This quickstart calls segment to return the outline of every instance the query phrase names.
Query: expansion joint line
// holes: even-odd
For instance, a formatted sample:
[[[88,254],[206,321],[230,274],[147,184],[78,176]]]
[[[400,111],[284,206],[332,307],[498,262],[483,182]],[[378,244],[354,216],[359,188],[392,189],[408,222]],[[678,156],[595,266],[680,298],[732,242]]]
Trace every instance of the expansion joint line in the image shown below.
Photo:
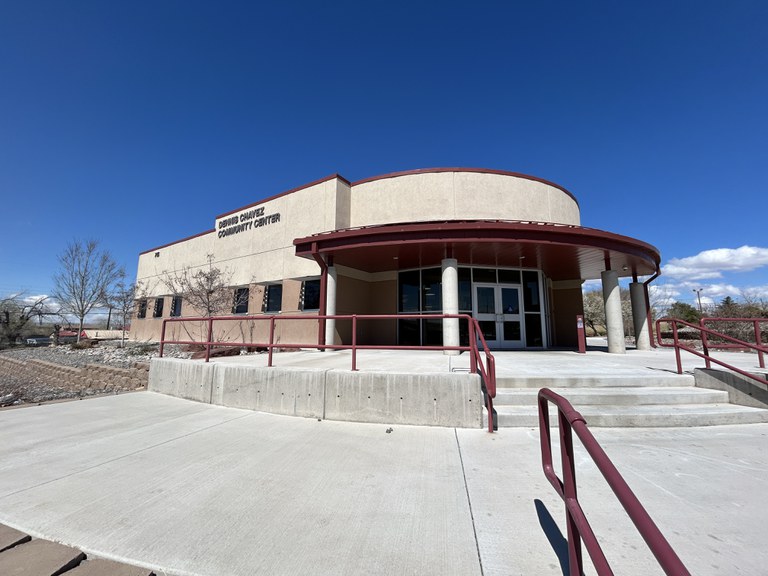
[[[457,429],[454,427],[454,431],[460,463],[462,472],[462,476],[464,484],[471,521],[480,571],[480,575],[484,576],[483,564],[481,555],[473,511],[468,485],[461,447],[458,437]]]

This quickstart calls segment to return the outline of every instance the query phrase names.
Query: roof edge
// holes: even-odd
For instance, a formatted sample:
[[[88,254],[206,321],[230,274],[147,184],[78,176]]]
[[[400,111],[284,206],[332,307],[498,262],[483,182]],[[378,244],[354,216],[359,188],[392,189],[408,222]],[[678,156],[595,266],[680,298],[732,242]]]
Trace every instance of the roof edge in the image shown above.
[[[192,239],[206,235],[215,232],[215,228],[208,230],[171,242],[157,247],[149,249],[139,253],[139,256],[152,252],[177,244],[188,241]]]
[[[274,195],[226,212],[216,216],[215,219],[218,219],[264,203],[278,198],[325,182],[334,179],[340,180],[348,185],[352,185],[348,180],[337,173],[335,173],[328,176]]]

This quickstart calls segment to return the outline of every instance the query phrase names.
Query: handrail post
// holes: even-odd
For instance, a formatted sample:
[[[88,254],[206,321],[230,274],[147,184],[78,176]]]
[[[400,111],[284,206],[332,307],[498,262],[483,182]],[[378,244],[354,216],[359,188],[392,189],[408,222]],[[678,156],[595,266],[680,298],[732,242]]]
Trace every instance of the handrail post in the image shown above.
[[[164,346],[167,320],[163,320],[162,324],[161,333],[161,337],[159,351],[159,357],[162,358],[163,356],[164,350]]]
[[[208,317],[208,326],[206,346],[206,355],[205,362],[209,362],[212,343],[213,333],[213,317]]]
[[[760,320],[755,319],[754,323],[755,335],[755,340],[756,344],[759,348],[758,351],[759,365],[761,368],[765,368],[764,354],[762,350],[762,343],[760,327]]]
[[[357,315],[352,315],[352,371],[357,371],[356,357],[357,349]]]
[[[678,370],[678,375],[683,373],[681,357],[680,350],[680,346],[677,327],[677,322],[672,318],[673,339],[676,357],[677,366]]]
[[[705,356],[705,365],[707,369],[711,369],[711,365],[708,348],[708,343],[706,330],[700,330],[700,336],[701,336],[703,352]],[[702,328],[706,328],[706,318],[700,318],[700,325]]]
[[[477,373],[477,358],[479,355],[479,351],[475,331],[474,318],[468,318],[468,325],[469,329],[468,332],[469,336],[470,354],[470,369],[471,373]]]
[[[272,367],[273,355],[273,344],[275,328],[275,316],[270,316],[270,326],[268,348],[268,367]]]

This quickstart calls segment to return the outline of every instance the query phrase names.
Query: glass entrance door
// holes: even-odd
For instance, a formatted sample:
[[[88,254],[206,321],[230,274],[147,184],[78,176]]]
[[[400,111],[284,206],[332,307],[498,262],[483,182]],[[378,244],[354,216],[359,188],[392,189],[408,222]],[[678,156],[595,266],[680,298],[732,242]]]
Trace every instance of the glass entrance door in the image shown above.
[[[487,284],[475,283],[474,288],[475,294],[473,315],[477,319],[484,337],[488,345],[493,348],[500,349],[519,348],[524,346],[522,333],[521,298],[521,289],[520,285]]]

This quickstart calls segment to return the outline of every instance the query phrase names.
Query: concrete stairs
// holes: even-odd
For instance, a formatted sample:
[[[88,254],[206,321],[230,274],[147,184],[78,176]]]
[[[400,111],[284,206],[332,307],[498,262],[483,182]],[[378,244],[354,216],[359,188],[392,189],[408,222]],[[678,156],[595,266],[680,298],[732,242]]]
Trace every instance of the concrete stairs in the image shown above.
[[[497,394],[494,401],[499,427],[538,427],[537,393],[540,388],[546,387],[566,398],[583,415],[590,426],[599,427],[683,427],[768,422],[768,410],[737,405],[729,403],[727,392],[695,387],[693,375],[662,375],[582,376],[571,378],[526,377],[500,378],[497,383]],[[550,420],[555,423],[556,407],[550,405]]]

